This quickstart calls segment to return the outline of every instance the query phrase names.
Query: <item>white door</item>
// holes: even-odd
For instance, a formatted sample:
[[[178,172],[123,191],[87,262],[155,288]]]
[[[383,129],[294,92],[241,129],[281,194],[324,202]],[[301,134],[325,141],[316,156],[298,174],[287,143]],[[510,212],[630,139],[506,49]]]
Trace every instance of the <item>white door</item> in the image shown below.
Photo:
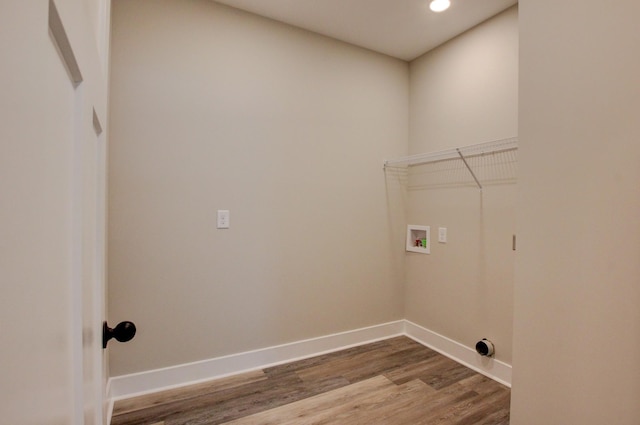
[[[40,424],[103,424],[102,406],[104,393],[100,326],[104,312],[104,252],[103,245],[104,150],[102,137],[95,128],[89,91],[73,64],[73,45],[59,37],[66,37],[64,26],[52,0],[3,0],[0,4],[0,50],[4,59],[0,62],[0,374],[0,422],[10,424]]]

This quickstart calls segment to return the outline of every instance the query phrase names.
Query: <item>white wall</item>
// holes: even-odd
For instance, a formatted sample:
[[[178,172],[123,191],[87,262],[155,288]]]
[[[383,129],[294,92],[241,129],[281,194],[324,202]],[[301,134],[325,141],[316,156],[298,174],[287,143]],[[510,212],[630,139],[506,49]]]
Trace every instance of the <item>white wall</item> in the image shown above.
[[[621,1],[610,4],[597,1],[563,2],[544,0],[522,0],[520,4],[520,132],[521,149],[518,220],[519,249],[516,268],[512,424],[637,424],[640,420],[640,283],[640,142],[640,84],[640,57],[635,53],[640,40],[637,23],[640,7],[637,1]]]
[[[111,348],[113,376],[220,356],[391,321],[403,318],[403,208],[389,207],[390,199],[399,195],[397,187],[386,191],[382,160],[406,154],[408,121],[408,65],[403,62],[206,1],[114,1],[113,11],[110,178],[110,293],[109,304],[111,321],[133,320],[140,331],[132,342]],[[231,229],[215,230],[217,209],[231,210]]]
[[[514,6],[412,62],[410,68],[410,154],[434,151],[517,136],[518,111],[518,8]]]
[[[515,152],[494,157],[470,160],[484,187],[480,192],[461,161],[455,161],[411,167],[408,186],[408,219],[411,224],[431,225],[431,255],[407,253],[406,319],[472,348],[479,339],[488,338],[496,344],[496,358],[511,364],[513,297],[513,272],[515,253],[512,249],[512,236],[515,232],[516,178]],[[410,154],[429,152],[517,136],[518,114],[518,10],[515,6],[410,63]],[[446,244],[437,243],[437,227],[447,227],[448,239]]]

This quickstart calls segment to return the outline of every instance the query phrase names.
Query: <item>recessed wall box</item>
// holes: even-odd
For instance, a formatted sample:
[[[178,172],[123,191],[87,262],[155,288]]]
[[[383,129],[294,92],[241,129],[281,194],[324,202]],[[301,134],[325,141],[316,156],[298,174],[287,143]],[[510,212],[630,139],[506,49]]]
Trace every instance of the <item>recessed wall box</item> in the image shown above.
[[[407,228],[406,251],[421,253],[426,254],[430,254],[430,244],[431,240],[430,235],[430,226],[414,225],[408,225]]]

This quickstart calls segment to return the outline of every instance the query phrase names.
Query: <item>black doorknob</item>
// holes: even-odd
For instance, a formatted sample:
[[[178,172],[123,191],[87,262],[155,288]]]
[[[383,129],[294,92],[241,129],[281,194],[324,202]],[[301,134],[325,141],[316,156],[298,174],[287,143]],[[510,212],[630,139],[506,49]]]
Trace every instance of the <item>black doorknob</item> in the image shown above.
[[[120,342],[126,342],[132,340],[136,333],[136,328],[135,324],[129,321],[125,321],[121,322],[114,328],[108,327],[106,320],[103,324],[103,348],[106,348],[109,340],[113,338]]]

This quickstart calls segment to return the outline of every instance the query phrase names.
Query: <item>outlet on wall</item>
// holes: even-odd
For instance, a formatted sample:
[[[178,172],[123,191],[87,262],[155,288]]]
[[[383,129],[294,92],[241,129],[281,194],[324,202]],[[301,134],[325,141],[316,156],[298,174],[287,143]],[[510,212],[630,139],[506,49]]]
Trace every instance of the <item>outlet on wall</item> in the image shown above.
[[[446,243],[447,241],[447,228],[445,227],[439,227],[438,230],[438,242],[442,243]]]

